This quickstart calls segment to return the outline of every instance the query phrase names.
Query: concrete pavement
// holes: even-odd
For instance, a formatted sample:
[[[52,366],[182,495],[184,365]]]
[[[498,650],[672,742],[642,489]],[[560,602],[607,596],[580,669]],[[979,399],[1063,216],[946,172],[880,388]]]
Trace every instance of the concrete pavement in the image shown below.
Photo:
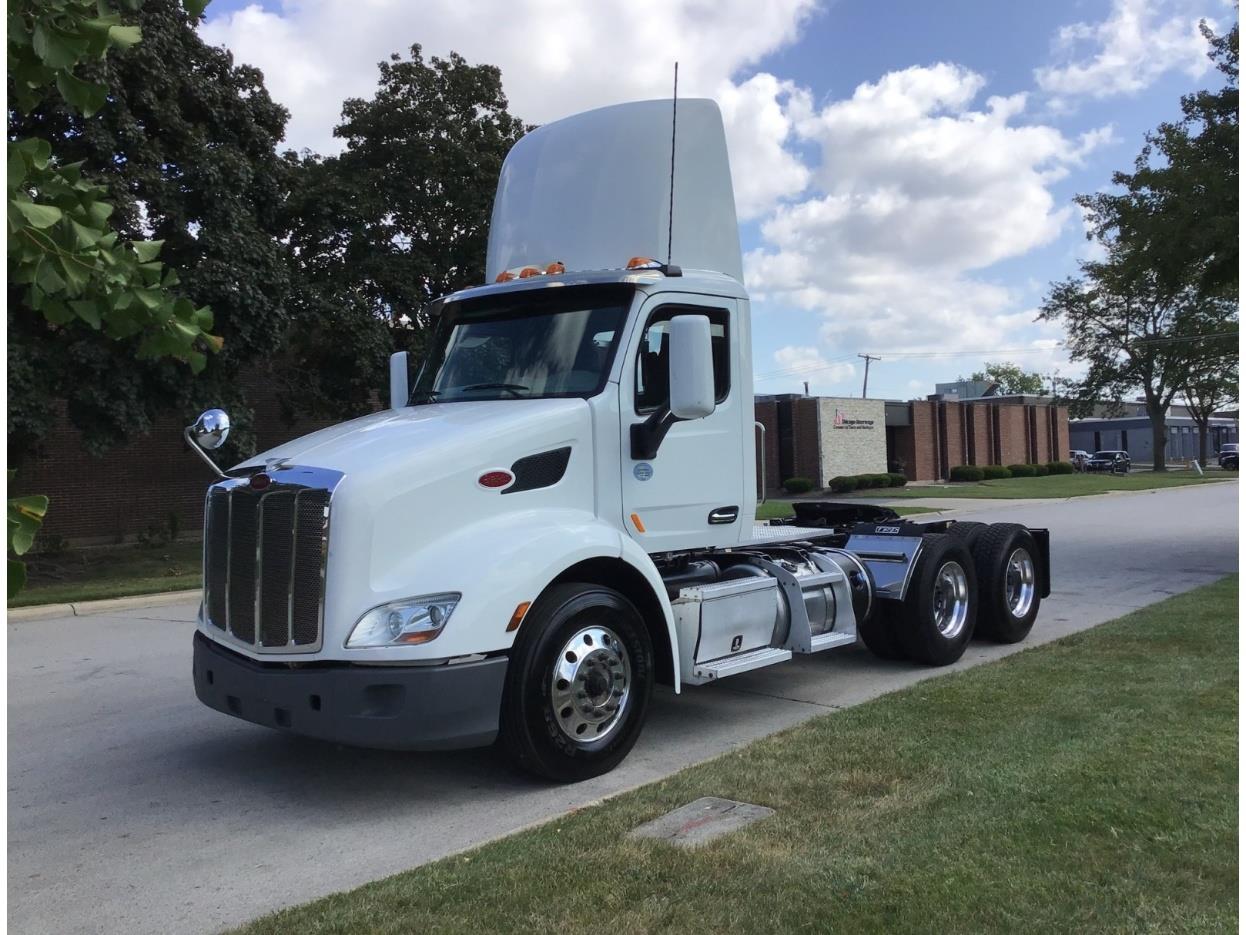
[[[14,932],[210,932],[278,908],[357,885],[502,835],[662,776],[793,724],[945,672],[877,660],[861,649],[820,654],[675,695],[660,691],[644,734],[625,764],[608,776],[574,786],[551,786],[515,773],[489,750],[444,754],[406,754],[356,750],[286,736],[216,714],[196,702],[189,672],[194,603],[13,624],[9,628],[9,925]],[[1052,529],[1055,592],[1045,604],[1030,641],[1015,648],[975,642],[957,668],[965,668],[1087,627],[1237,570],[1237,484],[1155,491],[1151,496],[1085,498],[1022,504],[985,500],[957,518],[1005,519]]]

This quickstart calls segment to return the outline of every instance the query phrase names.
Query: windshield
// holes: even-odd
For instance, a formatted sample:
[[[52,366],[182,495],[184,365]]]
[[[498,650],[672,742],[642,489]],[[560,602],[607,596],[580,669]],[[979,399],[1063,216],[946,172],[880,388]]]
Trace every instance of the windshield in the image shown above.
[[[1094,458],[1097,459],[1108,459],[1113,458],[1121,453],[1117,451],[1100,451],[1095,453]]]
[[[596,395],[605,385],[634,291],[630,285],[611,284],[537,289],[446,303],[439,310],[427,352],[410,398],[411,405],[435,402],[520,398],[587,397]]]

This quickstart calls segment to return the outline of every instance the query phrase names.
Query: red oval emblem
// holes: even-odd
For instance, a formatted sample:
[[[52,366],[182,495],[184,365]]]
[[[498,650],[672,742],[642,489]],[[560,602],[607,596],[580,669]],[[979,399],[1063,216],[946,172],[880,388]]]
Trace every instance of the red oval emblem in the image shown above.
[[[505,487],[509,485],[513,482],[514,478],[510,472],[501,470],[484,472],[478,479],[479,485],[489,489],[496,489]]]
[[[271,483],[271,477],[265,473],[258,473],[251,476],[250,481],[250,488],[261,491],[269,487]]]

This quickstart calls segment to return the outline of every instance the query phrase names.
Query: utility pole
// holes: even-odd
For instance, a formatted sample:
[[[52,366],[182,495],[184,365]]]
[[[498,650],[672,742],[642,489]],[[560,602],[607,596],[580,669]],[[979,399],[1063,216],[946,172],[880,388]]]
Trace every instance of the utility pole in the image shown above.
[[[863,384],[862,399],[866,398],[867,394],[868,384],[869,365],[872,360],[881,360],[882,357],[872,356],[868,354],[858,354],[857,356],[865,360],[865,370]]]

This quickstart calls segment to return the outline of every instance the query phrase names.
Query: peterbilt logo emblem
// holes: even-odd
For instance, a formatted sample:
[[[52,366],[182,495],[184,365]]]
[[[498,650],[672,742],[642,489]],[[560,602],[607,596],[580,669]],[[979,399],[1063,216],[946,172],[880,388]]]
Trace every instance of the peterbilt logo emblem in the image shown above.
[[[899,526],[876,526],[874,531],[878,534],[897,534],[901,531]]]

